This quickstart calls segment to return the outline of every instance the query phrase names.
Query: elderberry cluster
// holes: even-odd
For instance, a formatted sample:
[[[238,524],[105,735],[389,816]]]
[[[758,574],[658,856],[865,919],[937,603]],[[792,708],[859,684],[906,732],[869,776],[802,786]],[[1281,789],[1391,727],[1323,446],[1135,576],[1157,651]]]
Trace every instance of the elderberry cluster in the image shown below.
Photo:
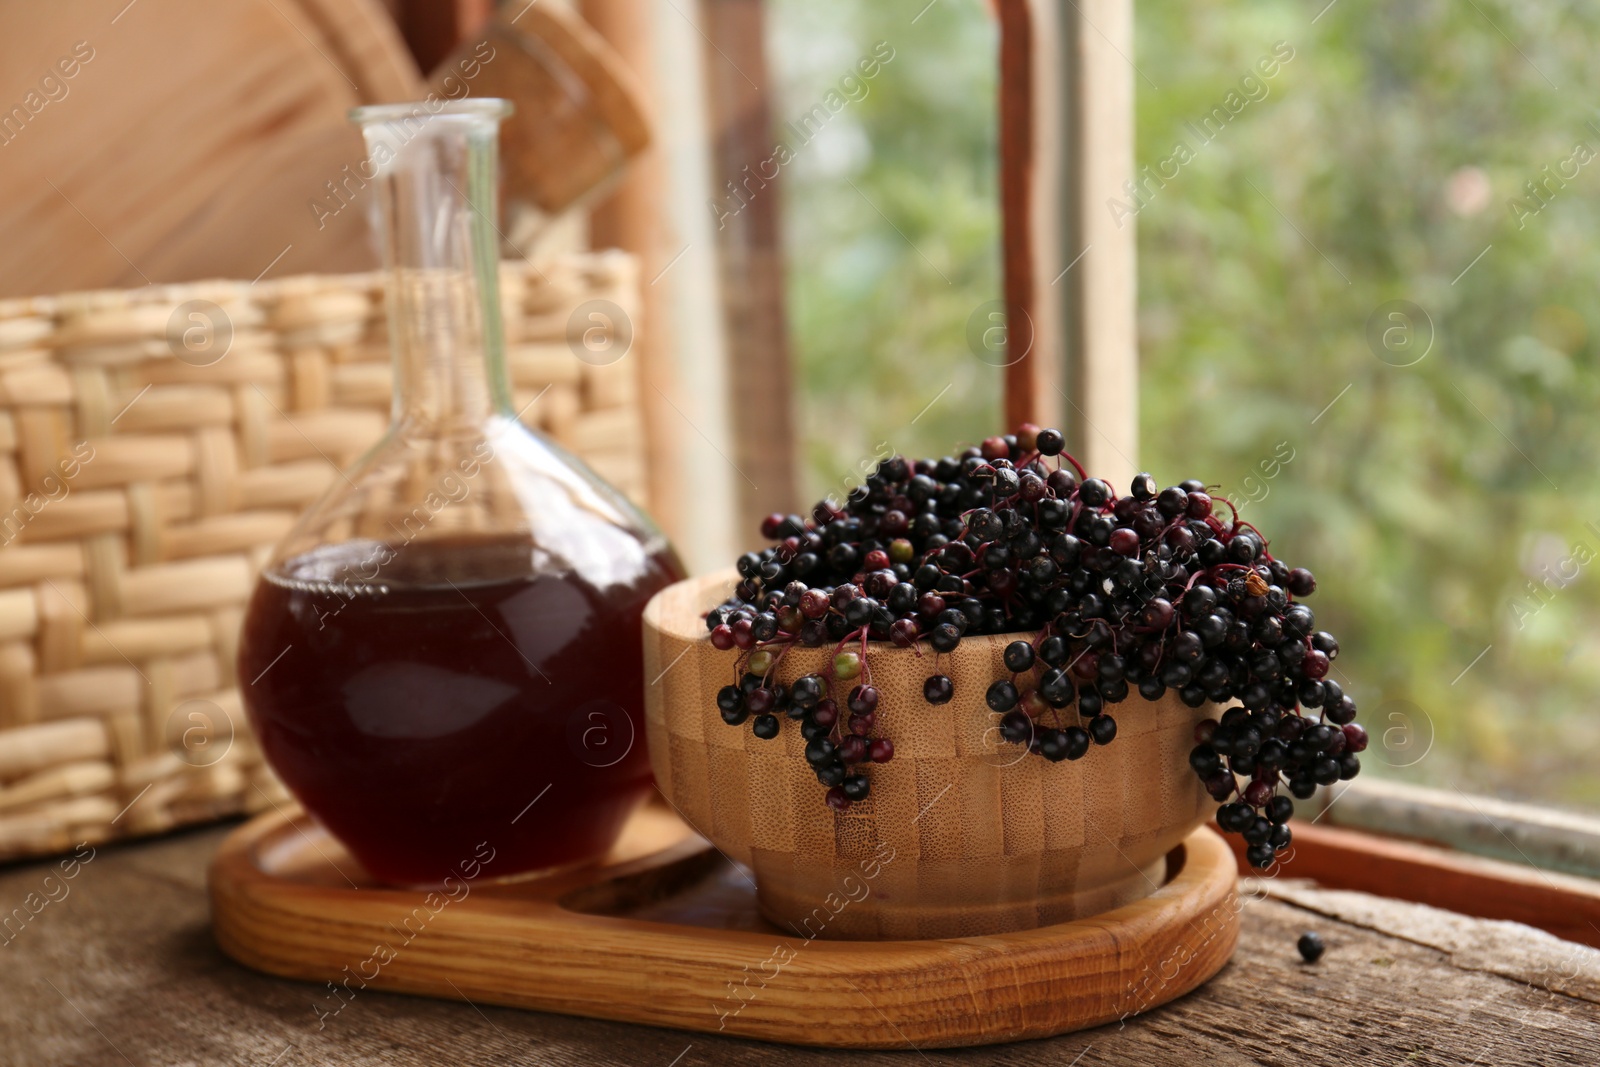
[[[952,700],[955,687],[938,662],[968,635],[1016,634],[1003,653],[1008,676],[993,680],[983,695],[1003,738],[1053,762],[1077,759],[1114,740],[1118,726],[1108,710],[1136,692],[1147,701],[1172,691],[1187,706],[1238,704],[1198,725],[1190,764],[1220,808],[1218,824],[1245,837],[1249,862],[1264,869],[1289,843],[1293,803],[1278,787],[1304,800],[1319,786],[1355,776],[1368,735],[1354,721],[1357,705],[1327,673],[1340,648],[1300,600],[1315,591],[1314,575],[1273,558],[1261,533],[1199,480],[1159,489],[1150,474],[1138,474],[1124,496],[1082,469],[1055,430],[1024,425],[1016,434],[990,438],[952,458],[885,460],[842,506],[820,502],[809,517],[771,515],[761,525],[772,546],[738,559],[739,582],[731,598],[706,615],[713,646],[739,652],[734,681],[717,695],[723,721],[775,738],[785,717],[800,721],[808,759],[835,810],[870,795],[869,765],[893,759],[892,740],[876,736],[879,693],[870,680],[869,642],[934,653],[923,696],[935,706]],[[827,670],[783,685],[776,671],[789,648],[831,645],[835,654]]]

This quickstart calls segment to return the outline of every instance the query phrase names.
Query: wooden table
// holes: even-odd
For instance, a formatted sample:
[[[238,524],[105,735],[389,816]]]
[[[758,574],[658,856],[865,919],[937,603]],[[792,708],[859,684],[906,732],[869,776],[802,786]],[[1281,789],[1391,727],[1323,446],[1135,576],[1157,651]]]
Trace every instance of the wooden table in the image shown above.
[[[310,1065],[570,1064],[675,1067],[842,1063],[1157,1064],[1407,1064],[1592,1064],[1600,1061],[1600,952],[1513,924],[1478,920],[1356,893],[1318,890],[1304,883],[1270,883],[1244,910],[1241,943],[1233,962],[1202,990],[1145,1016],[1058,1039],[974,1049],[860,1053],[832,1052],[364,991],[320,1031],[313,1008],[319,988],[253,974],[221,955],[208,929],[205,868],[226,826],[100,851],[64,881],[55,861],[0,869],[0,955],[0,1063],[10,1067],[215,1064],[291,1067]],[[1329,948],[1317,965],[1301,964],[1293,943],[1306,928],[1320,931]]]

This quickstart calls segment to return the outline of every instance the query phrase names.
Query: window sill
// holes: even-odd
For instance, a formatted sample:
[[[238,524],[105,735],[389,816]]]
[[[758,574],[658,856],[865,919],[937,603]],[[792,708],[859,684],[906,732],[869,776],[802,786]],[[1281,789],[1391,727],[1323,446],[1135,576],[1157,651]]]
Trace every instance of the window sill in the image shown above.
[[[1284,855],[1274,877],[1310,879],[1327,888],[1355,890],[1382,897],[1424,904],[1479,918],[1518,922],[1582,944],[1600,948],[1600,881],[1541,870],[1396,837],[1296,821],[1293,846]],[[1225,836],[1234,848],[1243,876],[1260,874],[1246,865],[1243,840],[1232,834]]]

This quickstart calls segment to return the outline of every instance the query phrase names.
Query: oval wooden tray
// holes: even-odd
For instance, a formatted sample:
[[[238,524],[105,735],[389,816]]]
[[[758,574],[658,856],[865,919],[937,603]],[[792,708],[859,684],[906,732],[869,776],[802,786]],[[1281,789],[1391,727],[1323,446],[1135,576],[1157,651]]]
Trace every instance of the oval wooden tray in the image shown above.
[[[647,807],[633,819],[614,853],[602,864],[519,882],[490,885],[491,860],[480,879],[434,895],[375,887],[333,839],[300,813],[263,815],[230,834],[212,864],[210,882],[215,937],[225,952],[255,970],[320,983],[306,991],[314,1012],[334,1014],[370,988],[809,1045],[869,1048],[940,1047],[985,1044],[1052,1035],[1124,1018],[1184,995],[1217,972],[1230,957],[1239,934],[1236,866],[1227,845],[1212,831],[1200,828],[1169,856],[1167,881],[1149,897],[1101,915],[1032,931],[948,940],[867,942],[826,941],[779,931],[760,918],[749,878],[663,807]],[[844,887],[836,899],[818,902],[819,916],[851,905]]]

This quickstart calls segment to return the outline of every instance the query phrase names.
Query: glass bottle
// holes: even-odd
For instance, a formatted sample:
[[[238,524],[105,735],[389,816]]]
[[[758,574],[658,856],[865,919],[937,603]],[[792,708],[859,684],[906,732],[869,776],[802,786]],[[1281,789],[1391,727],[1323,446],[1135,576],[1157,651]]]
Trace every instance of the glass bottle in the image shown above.
[[[498,300],[495,143],[507,102],[466,99],[433,111],[421,103],[364,107],[351,113],[366,139],[384,260],[395,387],[390,429],[299,521],[267,562],[247,610],[238,663],[244,703],[266,759],[301,803],[381,882],[432,886],[468,872],[495,878],[592,859],[604,854],[652,783],[644,741],[641,612],[652,593],[682,576],[678,559],[648,518],[577,459],[521,424],[511,405]]]

